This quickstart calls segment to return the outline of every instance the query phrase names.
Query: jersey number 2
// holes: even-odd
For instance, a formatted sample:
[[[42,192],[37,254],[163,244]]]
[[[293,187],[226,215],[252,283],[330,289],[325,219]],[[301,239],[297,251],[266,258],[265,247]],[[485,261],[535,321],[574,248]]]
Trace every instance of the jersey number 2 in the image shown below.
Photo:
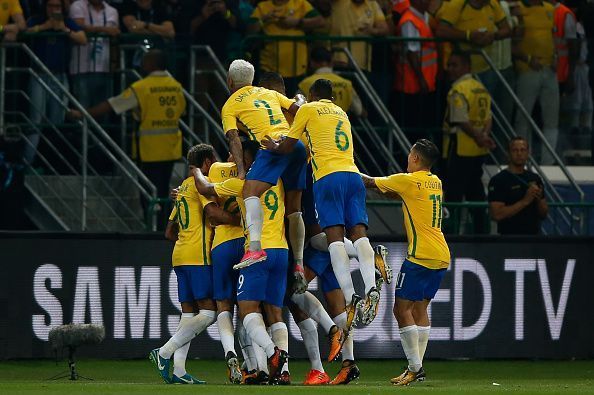
[[[267,111],[270,123],[271,126],[277,125],[281,123],[281,119],[274,119],[272,110],[270,106],[266,101],[262,100],[255,100],[253,105],[257,108],[261,108],[262,105]]]

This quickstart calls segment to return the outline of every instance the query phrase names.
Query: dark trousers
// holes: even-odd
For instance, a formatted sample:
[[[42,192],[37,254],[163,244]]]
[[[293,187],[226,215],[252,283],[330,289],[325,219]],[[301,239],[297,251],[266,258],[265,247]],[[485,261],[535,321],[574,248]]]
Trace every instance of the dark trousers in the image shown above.
[[[141,162],[140,168],[149,180],[153,183],[157,190],[157,198],[164,199],[168,199],[169,194],[170,182],[172,172],[175,161],[163,161],[161,162]],[[163,230],[164,228],[171,209],[171,203],[168,201],[160,204],[161,209],[157,213],[157,230]],[[146,198],[142,197],[142,204],[146,216],[151,214],[149,204]]]
[[[474,201],[482,202],[486,201],[486,194],[481,180],[483,173],[482,167],[485,160],[485,156],[471,157],[463,157],[456,154],[455,149],[449,151],[448,157],[445,162],[446,172],[444,186],[444,202],[451,202]],[[486,232],[487,219],[485,210],[481,208],[476,208],[468,210],[473,220],[475,234],[480,234]],[[455,210],[450,210],[451,215]],[[447,229],[451,232],[453,229]]]

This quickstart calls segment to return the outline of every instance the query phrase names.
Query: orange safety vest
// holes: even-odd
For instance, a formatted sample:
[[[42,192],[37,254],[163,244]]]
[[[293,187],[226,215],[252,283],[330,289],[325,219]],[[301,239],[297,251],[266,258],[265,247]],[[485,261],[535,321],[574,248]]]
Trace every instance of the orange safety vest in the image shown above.
[[[575,21],[575,15],[569,8],[559,2],[555,8],[554,15],[555,33],[554,38],[557,55],[557,78],[559,82],[564,82],[568,79],[569,73],[569,49],[567,41],[565,38],[565,22],[567,15],[572,15]]]
[[[415,94],[420,92],[420,86],[415,73],[406,56],[406,51],[404,50],[399,53],[396,66],[395,90],[401,92],[409,94]],[[437,46],[434,41],[421,41],[421,70],[430,92],[435,91],[436,87],[436,78],[438,70],[438,57]],[[402,35],[402,25],[411,21],[420,34],[420,38],[434,38],[433,34],[428,24],[409,9],[407,9],[401,18],[397,27],[397,35]]]
[[[392,7],[393,5],[392,11],[396,12],[398,14],[403,15],[406,10],[410,7],[410,1],[408,0],[392,0]]]

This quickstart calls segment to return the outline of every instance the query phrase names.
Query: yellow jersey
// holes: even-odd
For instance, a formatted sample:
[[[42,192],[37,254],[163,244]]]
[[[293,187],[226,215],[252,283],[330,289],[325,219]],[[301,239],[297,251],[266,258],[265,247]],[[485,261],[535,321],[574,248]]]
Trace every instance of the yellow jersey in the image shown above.
[[[322,100],[305,104],[298,110],[293,124],[287,137],[298,139],[305,133],[311,158],[314,182],[329,174],[337,172],[359,172],[354,162],[353,142],[350,123],[347,115],[340,107],[328,100]]]
[[[227,241],[245,237],[244,236],[244,230],[242,226],[231,225],[227,224],[216,225],[214,232],[214,237],[212,245],[212,249]],[[237,167],[235,163],[216,162],[211,165],[208,176],[210,182],[215,183],[223,182],[226,180],[237,177]],[[239,206],[235,196],[218,196],[217,201],[218,205],[225,211],[234,214],[239,212]]]
[[[246,130],[249,138],[255,141],[261,142],[266,135],[276,139],[287,134],[289,130],[289,125],[283,114],[283,109],[288,110],[294,101],[275,91],[264,88],[251,86],[245,86],[233,93],[231,95],[222,108],[221,114],[224,134],[233,129],[242,130]]]
[[[276,4],[270,0],[259,2],[256,7],[251,16],[252,22],[256,22],[263,23],[262,28],[264,34],[268,36],[305,36],[303,29],[296,28],[285,28],[280,26],[279,20],[284,17],[289,17],[301,19],[320,15],[307,0],[289,0],[282,4]],[[307,47],[305,41],[271,41],[265,45],[260,54],[260,63],[262,70],[278,72],[284,77],[295,77],[305,74],[307,67]],[[274,19],[266,23],[262,21],[263,17],[270,14],[275,15]]]
[[[299,83],[298,88],[306,95],[308,94],[309,90],[315,81],[319,79],[326,79],[332,82],[333,92],[334,103],[340,107],[346,112],[350,109],[353,99],[353,91],[352,82],[334,73],[316,73],[306,78]]]
[[[0,25],[4,26],[9,23],[11,17],[17,14],[24,14],[20,4],[19,0],[2,0],[0,8]]]
[[[408,252],[407,259],[412,262],[431,269],[437,269],[448,268],[450,261],[450,252],[441,229],[443,196],[441,179],[427,171],[419,171],[412,173],[404,173],[383,177],[375,178],[375,182],[380,191],[396,193],[402,197],[404,220],[408,242]]]
[[[284,249],[288,249],[288,246],[285,235],[285,224],[284,220],[285,212],[284,199],[285,201],[284,188],[280,179],[276,186],[272,187],[262,194],[260,198],[261,204],[264,212],[261,244],[263,249],[277,248]],[[244,200],[241,197],[244,184],[245,181],[237,178],[230,178],[223,182],[214,184],[214,190],[218,196],[228,196],[239,197],[238,202],[242,218],[243,225],[245,230],[245,218],[246,212]],[[246,229],[246,244],[249,244],[249,233]]]
[[[506,19],[505,14],[498,0],[490,0],[488,4],[478,9],[474,8],[467,0],[452,0],[443,4],[439,12],[441,20],[461,31],[474,31],[479,30],[493,33],[498,30],[497,24]],[[472,54],[471,59],[472,73],[478,73],[488,70],[489,66],[480,54]],[[494,51],[494,45],[492,44],[483,48],[490,57]],[[472,45],[465,43],[460,43],[461,50],[469,50],[474,49]]]
[[[522,1],[518,2],[523,21],[523,35],[519,42],[519,49],[522,54],[537,58],[543,66],[551,66],[554,64],[555,50],[553,34],[555,26],[554,21],[554,6],[548,2],[543,1],[541,5],[527,5]],[[531,70],[526,62],[518,60],[516,63],[516,69],[519,73]]]
[[[454,82],[448,94],[446,113],[444,121],[443,157],[447,158],[451,150],[452,138],[456,138],[456,152],[458,156],[473,157],[487,155],[489,150],[478,145],[475,140],[459,128],[455,123],[470,123],[473,128],[481,130],[485,128],[491,119],[491,96],[481,82],[473,78],[471,74],[466,74]]]
[[[172,256],[172,262],[173,266],[191,265],[211,265],[210,255],[213,231],[205,216],[204,208],[213,201],[199,194],[195,186],[194,177],[188,177],[183,182],[179,190],[175,203],[175,205],[169,218],[170,221],[176,221],[178,225],[178,239],[175,244]]]

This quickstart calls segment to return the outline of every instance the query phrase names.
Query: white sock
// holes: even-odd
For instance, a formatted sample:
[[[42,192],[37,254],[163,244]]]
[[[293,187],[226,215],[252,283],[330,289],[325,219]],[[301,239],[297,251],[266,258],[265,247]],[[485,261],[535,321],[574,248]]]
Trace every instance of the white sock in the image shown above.
[[[349,360],[354,361],[354,348],[353,335],[353,331],[351,330],[348,337],[343,346],[342,351],[342,361]],[[333,318],[333,320],[339,328],[346,330],[347,325],[347,316],[346,312],[344,312]]]
[[[311,237],[309,241],[310,245],[315,249],[324,252],[328,252],[328,245],[326,233],[322,232]],[[344,239],[344,243],[347,254],[350,258],[357,258],[357,252],[351,240],[345,237]]]
[[[211,310],[201,310],[199,314],[191,318],[185,322],[180,322],[178,329],[168,342],[160,348],[159,353],[160,356],[166,359],[170,359],[174,352],[179,348],[183,346],[213,323],[215,319],[215,311]]]
[[[258,313],[248,313],[244,318],[243,323],[247,332],[250,336],[254,342],[264,349],[267,357],[271,357],[274,353],[275,344],[267,333],[265,325],[263,319],[262,314]]]
[[[175,351],[173,356],[174,364],[173,374],[179,377],[185,376],[186,372],[185,364],[189,350],[191,341],[176,350]],[[180,324],[178,326],[178,331],[182,322],[186,322],[190,320],[194,317],[194,313],[182,313],[180,320]]]
[[[304,343],[311,365],[311,369],[318,370],[324,372],[320,354],[318,333],[315,321],[310,318],[305,320],[298,323],[298,326],[300,330]]]
[[[264,372],[269,373],[268,366],[267,356],[265,351],[263,348],[256,344],[254,344],[253,347],[255,352],[257,363],[257,369]]]
[[[222,311],[217,317],[217,324],[220,336],[222,346],[224,350],[224,355],[226,356],[228,352],[232,352],[236,354],[234,346],[234,331],[231,312],[227,311]]]
[[[400,328],[401,343],[409,364],[408,369],[413,372],[418,372],[422,366],[421,359],[419,353],[419,335],[418,330],[416,325],[412,325],[406,327]]]
[[[247,366],[247,370],[251,371],[258,368],[258,362],[256,358],[256,354],[252,342],[251,338],[247,332],[241,320],[238,320],[238,337],[239,343],[241,347],[242,353]]]
[[[345,237],[344,239],[345,249],[349,258],[354,258],[358,260],[358,253],[352,241],[349,239]]]
[[[250,250],[255,251],[261,250],[261,238],[263,223],[263,212],[260,200],[259,198],[254,196],[244,199],[246,210],[246,223],[249,234],[250,246],[249,245]]]
[[[375,273],[374,252],[372,247],[367,237],[362,237],[364,238],[360,238],[354,242],[354,246],[357,250],[358,260],[360,264],[360,270],[365,287],[365,295],[375,286]]]
[[[326,252],[328,251],[328,246],[326,233],[322,232],[311,237],[309,241],[311,247],[319,251]]]
[[[295,262],[302,263],[303,261],[303,255],[305,236],[305,227],[301,212],[296,212],[287,216],[288,224],[288,233],[289,239]]]
[[[431,326],[417,326],[418,336],[419,340],[418,341],[419,353],[421,364],[422,365],[427,346],[429,338],[430,330]]]
[[[288,351],[289,342],[288,341],[288,330],[286,324],[283,322],[278,322],[271,325],[270,330],[271,328],[272,339],[273,343],[281,350]]]
[[[293,294],[290,299],[303,311],[311,318],[321,325],[327,334],[329,333],[334,323],[319,300],[310,292],[308,290],[303,294]]]
[[[330,244],[328,248],[330,254],[332,267],[345,298],[346,304],[350,303],[354,294],[354,287],[352,281],[350,270],[350,260],[347,254],[344,246],[344,242],[337,241]]]

